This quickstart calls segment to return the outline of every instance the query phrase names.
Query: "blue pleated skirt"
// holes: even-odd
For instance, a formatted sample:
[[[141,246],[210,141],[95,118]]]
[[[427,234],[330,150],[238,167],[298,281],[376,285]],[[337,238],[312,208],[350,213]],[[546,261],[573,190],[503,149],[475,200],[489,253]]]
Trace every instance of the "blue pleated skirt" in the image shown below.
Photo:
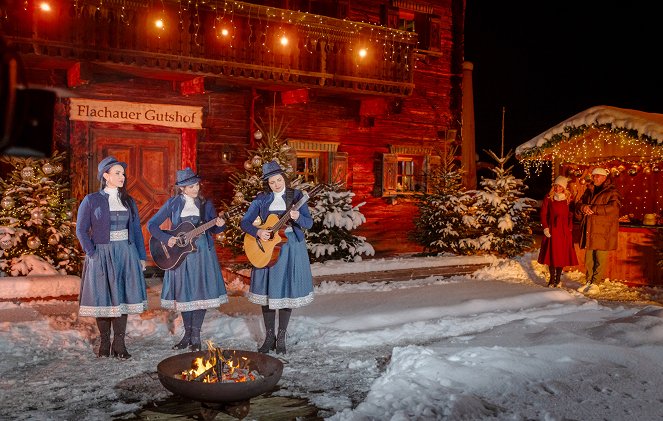
[[[102,317],[118,317],[124,314],[134,314],[144,312],[147,308],[147,302],[146,285],[139,256],[135,247],[126,240],[122,241],[112,241],[108,244],[102,244],[96,245],[96,251],[93,257],[85,256],[81,284],[79,316]]]
[[[161,306],[166,309],[178,311],[188,311],[211,308],[215,308],[228,301],[225,285],[215,250],[209,248],[207,235],[203,234],[196,240],[197,251],[188,254],[183,262],[173,270],[167,270],[164,275],[161,297]]]
[[[249,301],[261,305],[268,305],[270,309],[293,308],[303,307],[311,303],[314,299],[313,282],[309,259],[305,241],[300,242],[292,231],[286,231],[287,242],[281,248],[277,262],[272,267],[252,268],[250,289],[247,296]]]

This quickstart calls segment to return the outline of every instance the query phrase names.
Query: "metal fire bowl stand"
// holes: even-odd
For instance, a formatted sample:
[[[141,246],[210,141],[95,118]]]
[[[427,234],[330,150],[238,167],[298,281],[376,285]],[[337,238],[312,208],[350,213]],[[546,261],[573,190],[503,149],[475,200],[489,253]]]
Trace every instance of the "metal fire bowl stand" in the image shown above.
[[[157,367],[158,377],[164,387],[171,392],[186,398],[206,404],[222,404],[239,403],[273,390],[282,375],[283,363],[279,360],[268,355],[256,352],[240,350],[224,350],[225,355],[233,355],[240,358],[245,356],[249,361],[249,369],[258,371],[262,378],[254,381],[231,383],[206,383],[183,380],[174,377],[191,368],[192,363],[197,357],[206,357],[207,351],[198,351],[179,354],[162,360]]]

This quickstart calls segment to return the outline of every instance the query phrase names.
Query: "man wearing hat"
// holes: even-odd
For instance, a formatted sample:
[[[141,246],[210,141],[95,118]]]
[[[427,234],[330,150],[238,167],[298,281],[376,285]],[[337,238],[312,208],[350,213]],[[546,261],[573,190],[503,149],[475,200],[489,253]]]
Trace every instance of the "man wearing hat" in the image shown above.
[[[581,218],[581,232],[580,247],[586,249],[585,259],[586,277],[586,283],[578,289],[582,292],[588,292],[593,286],[601,283],[604,279],[606,273],[609,251],[617,249],[618,244],[619,218],[619,210],[621,206],[622,196],[608,178],[609,172],[605,168],[597,167],[591,173],[592,183],[583,194],[576,209],[576,215]]]

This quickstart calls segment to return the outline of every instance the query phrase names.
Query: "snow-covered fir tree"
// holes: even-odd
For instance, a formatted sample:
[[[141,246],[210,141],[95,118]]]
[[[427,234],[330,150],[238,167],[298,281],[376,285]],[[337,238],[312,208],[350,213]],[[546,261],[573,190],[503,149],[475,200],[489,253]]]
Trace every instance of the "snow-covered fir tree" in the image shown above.
[[[411,239],[424,247],[424,251],[434,253],[447,252],[457,254],[470,254],[473,249],[472,244],[462,240],[477,236],[477,224],[475,218],[467,212],[472,200],[462,185],[463,171],[453,159],[457,148],[452,148],[445,153],[441,153],[441,161],[440,166],[430,171],[429,178],[429,192],[424,192],[417,204],[419,212],[414,220],[415,228],[411,235]]]
[[[37,273],[42,274],[56,273],[65,274],[80,274],[82,253],[75,235],[75,224],[73,217],[74,200],[68,198],[69,180],[63,170],[64,155],[56,153],[50,158],[42,159],[2,156],[1,161],[15,168],[4,178],[0,178],[0,193],[2,197],[0,204],[0,270],[8,275],[17,276]]]
[[[366,222],[365,216],[358,210],[365,202],[352,206],[352,200],[355,195],[352,191],[344,190],[339,184],[334,184],[318,196],[314,204],[309,203],[310,212],[313,218],[313,227],[306,232],[307,245],[311,261],[322,262],[328,260],[361,261],[362,256],[373,256],[375,252],[372,246],[367,242],[365,237],[354,235],[350,232]]]
[[[291,185],[296,185],[298,180],[292,180],[294,171],[290,163],[293,151],[291,147],[287,145],[283,135],[288,125],[281,119],[277,122],[272,109],[266,125],[263,120],[256,124],[262,136],[256,150],[247,150],[248,159],[244,162],[244,172],[238,172],[231,174],[230,181],[234,188],[234,196],[231,203],[232,208],[238,207],[242,210],[228,222],[228,227],[219,237],[224,246],[229,247],[234,256],[243,253],[243,243],[244,233],[238,225],[252,200],[263,190],[262,175],[262,165],[267,162],[274,161],[278,162],[292,182]]]
[[[481,226],[482,233],[480,237],[470,241],[477,250],[483,250],[501,256],[512,257],[523,253],[531,248],[534,242],[531,226],[531,215],[535,201],[529,198],[523,197],[526,187],[521,179],[516,178],[512,173],[513,166],[505,167],[506,162],[513,156],[512,150],[505,157],[498,157],[493,151],[485,151],[499,164],[490,170],[495,174],[495,178],[484,178],[481,182],[482,189],[476,192],[474,207],[477,211],[474,215]]]

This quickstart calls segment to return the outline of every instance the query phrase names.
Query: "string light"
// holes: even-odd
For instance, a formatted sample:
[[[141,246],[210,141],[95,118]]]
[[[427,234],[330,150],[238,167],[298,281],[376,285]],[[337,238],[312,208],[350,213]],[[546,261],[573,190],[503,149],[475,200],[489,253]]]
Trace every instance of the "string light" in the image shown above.
[[[659,146],[658,141],[645,135],[640,135],[636,130],[614,127],[608,123],[585,125],[578,127],[565,127],[564,132],[543,141],[540,145],[526,150],[518,156],[528,177],[533,173],[540,175],[544,169],[549,168],[553,163],[561,169],[560,173],[568,176],[576,183],[583,186],[591,182],[590,172],[593,168],[602,167],[609,171],[614,184],[624,195],[625,200],[619,213],[640,221],[646,213],[655,213],[661,216],[663,195],[659,187],[661,176],[654,176],[660,173],[663,166],[663,147]]]

